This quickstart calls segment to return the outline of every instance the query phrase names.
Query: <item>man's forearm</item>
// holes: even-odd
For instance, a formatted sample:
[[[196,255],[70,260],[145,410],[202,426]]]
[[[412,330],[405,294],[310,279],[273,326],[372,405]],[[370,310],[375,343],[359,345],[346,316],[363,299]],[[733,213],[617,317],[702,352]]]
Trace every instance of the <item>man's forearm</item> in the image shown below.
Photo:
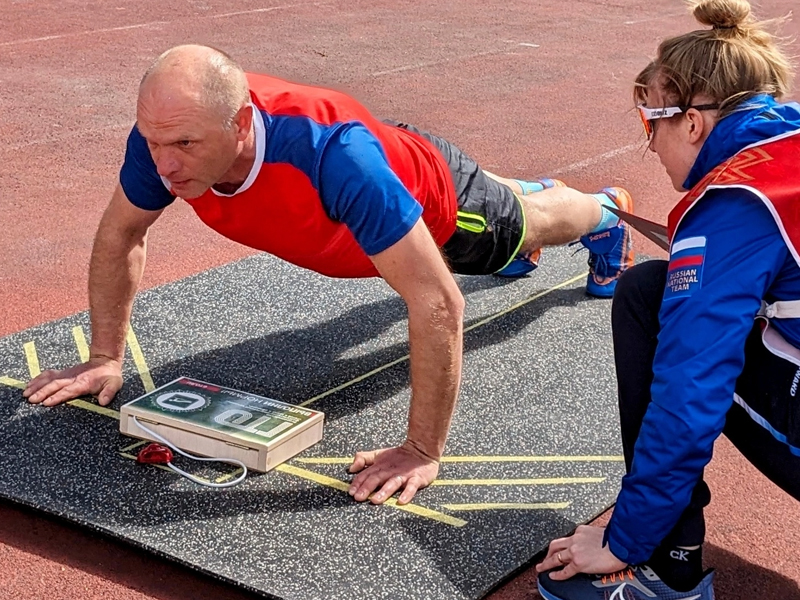
[[[133,300],[143,273],[146,251],[146,235],[136,236],[109,229],[103,229],[102,224],[95,241],[91,259],[89,277],[89,293],[92,335],[90,352],[92,357],[101,356],[122,362],[124,354],[125,338],[132,308]]]
[[[439,309],[417,312],[409,311],[410,364],[412,394],[409,419],[408,441],[415,449],[429,457],[438,460],[443,453],[460,386],[463,342],[463,306],[459,304],[442,305]]]

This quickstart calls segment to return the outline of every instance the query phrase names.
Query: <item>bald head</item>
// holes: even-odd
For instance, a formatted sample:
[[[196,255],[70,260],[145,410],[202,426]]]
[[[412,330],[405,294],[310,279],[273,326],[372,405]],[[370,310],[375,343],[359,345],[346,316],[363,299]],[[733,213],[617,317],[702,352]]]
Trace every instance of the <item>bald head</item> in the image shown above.
[[[164,52],[148,69],[141,80],[139,91],[139,103],[147,99],[156,103],[171,102],[187,103],[206,110],[220,117],[224,127],[230,127],[236,114],[249,100],[249,90],[247,80],[243,71],[228,55],[220,51],[206,46],[196,45],[181,45]]]

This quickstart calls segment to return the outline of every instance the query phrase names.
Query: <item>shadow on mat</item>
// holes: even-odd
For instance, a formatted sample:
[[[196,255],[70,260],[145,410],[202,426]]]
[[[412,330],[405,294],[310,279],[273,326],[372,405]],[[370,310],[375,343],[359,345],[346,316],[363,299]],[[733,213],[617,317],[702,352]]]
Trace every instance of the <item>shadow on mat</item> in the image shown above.
[[[398,297],[356,307],[328,322],[293,331],[284,331],[178,360],[152,370],[156,383],[164,383],[180,376],[187,376],[293,403],[299,403],[400,358],[408,353],[408,345],[405,341],[367,351],[362,356],[344,357],[354,349],[369,344],[406,317],[405,303]],[[583,289],[558,289],[491,322],[466,333],[464,340],[465,355],[473,351],[502,343],[519,333],[551,308],[574,306],[588,299]],[[317,403],[313,407],[326,413],[326,420],[335,420],[379,403],[408,387],[408,362],[404,361],[384,371],[379,384],[372,387],[364,394],[362,384],[357,384]],[[474,277],[461,282],[465,294],[496,286],[494,278]],[[115,408],[128,399],[124,397],[115,401]],[[466,323],[466,327],[485,318],[480,317]]]

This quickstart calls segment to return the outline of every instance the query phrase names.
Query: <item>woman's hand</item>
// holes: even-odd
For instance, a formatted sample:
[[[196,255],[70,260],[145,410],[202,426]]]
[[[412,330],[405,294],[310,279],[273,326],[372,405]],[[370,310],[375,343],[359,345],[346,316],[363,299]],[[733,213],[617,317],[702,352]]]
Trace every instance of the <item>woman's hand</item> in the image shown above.
[[[612,554],[607,545],[603,547],[604,528],[592,526],[579,526],[571,537],[557,539],[551,542],[546,558],[536,568],[538,573],[553,569],[563,568],[559,570],[552,571],[549,575],[551,579],[556,581],[565,580],[578,573],[597,574],[604,574],[616,572],[626,568],[627,564],[619,560]]]

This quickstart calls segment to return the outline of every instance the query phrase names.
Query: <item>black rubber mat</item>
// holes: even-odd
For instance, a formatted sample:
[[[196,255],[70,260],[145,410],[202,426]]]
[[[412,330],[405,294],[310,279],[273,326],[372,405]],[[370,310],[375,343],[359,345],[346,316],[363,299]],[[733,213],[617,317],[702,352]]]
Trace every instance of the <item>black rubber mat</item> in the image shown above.
[[[357,504],[346,494],[348,458],[357,450],[395,445],[403,440],[409,397],[405,306],[381,280],[338,281],[305,272],[267,256],[256,256],[142,293],[135,304],[124,388],[108,411],[84,401],[49,409],[29,406],[17,388],[41,369],[62,368],[82,358],[89,330],[86,313],[0,338],[0,496],[74,521],[270,597],[301,600],[363,598],[447,599],[480,598],[543,549],[550,540],[601,513],[614,499],[623,470],[617,427],[608,302],[589,299],[584,292],[585,257],[560,250],[547,252],[542,267],[522,281],[477,276],[458,280],[467,300],[463,387],[438,481],[407,506]],[[242,485],[222,490],[205,489],[162,469],[134,463],[135,441],[120,435],[115,414],[121,403],[182,374],[325,411],[324,440],[271,473],[250,475]],[[222,472],[188,467],[213,479]]]

